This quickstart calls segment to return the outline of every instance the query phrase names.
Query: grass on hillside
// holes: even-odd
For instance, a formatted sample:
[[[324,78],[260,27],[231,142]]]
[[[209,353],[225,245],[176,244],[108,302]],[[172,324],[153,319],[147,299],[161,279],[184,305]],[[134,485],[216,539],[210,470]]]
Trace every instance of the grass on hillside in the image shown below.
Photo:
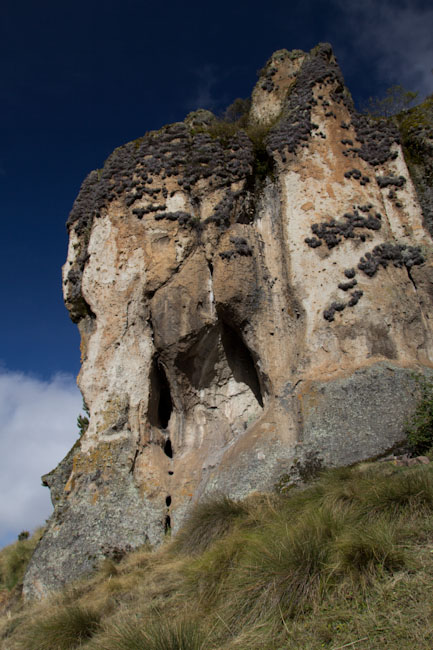
[[[15,587],[21,584],[29,561],[37,544],[42,536],[43,532],[43,528],[39,528],[31,537],[26,537],[28,533],[22,533],[22,539],[4,548],[0,552],[0,593],[4,590],[11,590]]]
[[[433,649],[433,464],[399,468],[389,463],[375,463],[321,473],[319,479],[304,490],[293,490],[288,494],[254,495],[240,503],[221,496],[198,506],[179,535],[154,552],[146,547],[130,554],[117,564],[105,562],[93,576],[75,583],[59,595],[40,603],[15,604],[0,622],[0,644],[4,650],[66,650],[77,648],[89,650],[230,650],[335,649],[345,646],[357,650],[410,648]]]

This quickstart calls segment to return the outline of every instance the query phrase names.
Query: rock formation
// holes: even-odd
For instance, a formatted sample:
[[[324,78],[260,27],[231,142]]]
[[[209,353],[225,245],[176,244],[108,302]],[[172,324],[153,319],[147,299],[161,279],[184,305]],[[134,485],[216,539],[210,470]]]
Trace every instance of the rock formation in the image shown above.
[[[432,240],[402,152],[397,128],[387,121],[371,121],[356,113],[330,45],[324,44],[309,52],[278,50],[267,63],[254,90],[248,119],[229,125],[203,110],[115,150],[102,169],[89,173],[68,219],[70,245],[63,278],[66,304],[81,333],[82,367],[78,383],[90,412],[90,426],[66,458],[43,481],[50,487],[55,510],[25,578],[25,593],[37,597],[92,568],[96,560],[148,542],[157,546],[169,529],[176,532],[194,501],[219,491],[236,498],[272,488],[281,475],[313,455],[326,465],[349,464],[386,453],[404,438],[404,423],[417,397],[412,372],[430,372],[433,360],[431,306],[433,297]]]

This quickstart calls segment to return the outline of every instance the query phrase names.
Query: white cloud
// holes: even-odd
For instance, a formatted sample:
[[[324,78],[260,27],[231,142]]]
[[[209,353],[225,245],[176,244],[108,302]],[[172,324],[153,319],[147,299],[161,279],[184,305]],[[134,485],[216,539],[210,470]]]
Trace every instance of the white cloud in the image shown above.
[[[186,106],[188,110],[195,110],[202,108],[210,110],[214,109],[218,102],[214,89],[217,82],[216,67],[210,64],[204,64],[195,71],[195,73],[198,78],[198,86],[194,96],[187,101]]]
[[[18,372],[13,372],[0,368],[0,546],[12,541],[21,530],[31,530],[42,524],[52,511],[48,488],[42,487],[40,477],[55,467],[68,451],[78,436],[76,418],[82,407],[82,399],[74,380],[70,375],[59,374],[46,381]]]
[[[362,0],[335,0],[345,18],[346,39],[350,37],[353,47],[362,57],[362,52],[374,57],[379,74],[387,85],[400,84],[409,89],[418,91],[421,99],[433,92],[433,76],[432,72],[433,62],[433,6],[420,0],[403,0],[399,2],[395,0]]]

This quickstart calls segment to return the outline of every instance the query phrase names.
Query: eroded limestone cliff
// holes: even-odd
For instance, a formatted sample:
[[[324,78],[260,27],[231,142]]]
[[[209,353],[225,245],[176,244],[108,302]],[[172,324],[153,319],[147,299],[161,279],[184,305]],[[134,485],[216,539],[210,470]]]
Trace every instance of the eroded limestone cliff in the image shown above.
[[[115,150],[103,168],[87,176],[68,220],[70,247],[64,270],[64,298],[82,337],[82,366],[78,382],[90,412],[89,429],[58,468],[44,478],[52,493],[55,510],[26,576],[25,593],[39,596],[92,568],[94,561],[119,549],[160,543],[169,527],[176,532],[192,503],[215,490],[240,498],[253,491],[269,489],[298,460],[314,452],[328,465],[348,464],[385,453],[403,439],[403,424],[416,399],[412,370],[429,372],[433,360],[431,306],[433,295],[432,240],[400,146],[398,128],[384,121],[371,121],[355,112],[330,45],[320,45],[310,53],[278,51],[269,59],[252,94],[252,105],[245,128],[222,124],[204,110]]]

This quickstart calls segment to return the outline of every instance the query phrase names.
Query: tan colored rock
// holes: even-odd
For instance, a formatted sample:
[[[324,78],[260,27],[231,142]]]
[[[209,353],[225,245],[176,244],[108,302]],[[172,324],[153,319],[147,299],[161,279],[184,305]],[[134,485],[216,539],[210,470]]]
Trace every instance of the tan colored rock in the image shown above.
[[[388,126],[356,116],[330,46],[322,45],[309,53],[280,51],[270,59],[253,94],[250,136],[270,127],[260,148],[245,132],[215,138],[210,114],[198,113],[113,152],[100,176],[93,172],[86,180],[69,219],[70,247],[64,270],[65,301],[82,335],[82,367],[78,382],[91,414],[89,428],[74,451],[47,480],[59,496],[49,528],[35,554],[24,584],[27,595],[42,595],[92,567],[108,549],[160,543],[169,527],[176,532],[192,504],[206,494],[222,491],[237,499],[257,490],[268,490],[306,453],[317,453],[325,465],[349,464],[387,452],[404,438],[404,424],[414,405],[418,392],[411,373],[432,371],[432,239],[424,227],[419,202],[394,131]]]

